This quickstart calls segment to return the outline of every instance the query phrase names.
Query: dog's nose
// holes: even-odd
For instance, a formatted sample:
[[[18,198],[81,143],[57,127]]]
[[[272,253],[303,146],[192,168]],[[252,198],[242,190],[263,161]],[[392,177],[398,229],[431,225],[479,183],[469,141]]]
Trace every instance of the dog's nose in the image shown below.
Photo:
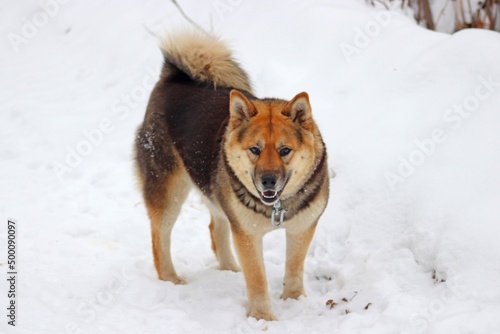
[[[267,175],[263,175],[261,179],[261,182],[265,190],[271,189],[275,189],[274,188],[276,185],[277,180],[275,175],[269,174],[265,174]]]

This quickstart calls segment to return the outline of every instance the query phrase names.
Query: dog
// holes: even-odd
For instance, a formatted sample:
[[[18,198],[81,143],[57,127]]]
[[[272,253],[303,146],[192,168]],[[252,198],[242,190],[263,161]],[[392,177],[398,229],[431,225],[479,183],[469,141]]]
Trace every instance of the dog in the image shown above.
[[[278,228],[286,229],[286,260],[282,298],[296,298],[305,295],[303,277],[304,261],[319,219],[327,205],[329,194],[329,181],[326,149],[318,128],[313,119],[308,93],[302,92],[288,101],[272,98],[259,99],[253,95],[249,77],[234,59],[228,47],[216,37],[188,32],[174,35],[160,44],[165,60],[160,77],[151,94],[143,123],[138,128],[135,141],[135,159],[136,171],[151,225],[153,257],[159,279],[179,284],[187,283],[175,272],[170,253],[171,232],[184,202],[191,189],[198,189],[207,205],[211,215],[209,228],[213,250],[222,270],[241,270],[231,251],[231,234],[245,280],[249,306],[248,316],[258,319],[274,320],[268,290],[263,259],[262,239],[265,234]]]

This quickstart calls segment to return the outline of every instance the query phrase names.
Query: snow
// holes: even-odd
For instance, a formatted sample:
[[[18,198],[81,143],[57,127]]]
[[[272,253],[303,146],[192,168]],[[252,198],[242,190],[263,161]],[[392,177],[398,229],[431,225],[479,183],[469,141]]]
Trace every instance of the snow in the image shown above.
[[[131,150],[135,129],[142,120],[149,95],[163,62],[156,41],[145,28],[162,35],[187,25],[170,1],[112,1],[92,3],[47,0],[18,2],[1,6],[0,75],[0,122],[3,134],[0,149],[0,211],[3,222],[15,217],[19,226],[18,328],[11,328],[2,314],[0,332],[25,333],[331,333],[495,333],[500,331],[500,223],[500,112],[499,33],[472,29],[451,35],[427,31],[398,12],[385,16],[362,1],[283,1],[279,2],[219,0],[211,2],[179,1],[190,18],[228,41],[253,81],[257,95],[290,98],[300,91],[307,91],[329,151],[329,163],[336,176],[331,181],[331,201],[319,225],[306,262],[305,279],[308,296],[295,300],[280,301],[284,268],[284,233],[278,230],[266,236],[264,256],[276,322],[265,322],[246,318],[247,302],[242,274],[217,270],[208,235],[208,213],[197,196],[191,195],[173,231],[173,258],[178,273],[189,281],[185,287],[157,280],[150,249],[149,224],[133,173]],[[0,303],[7,306],[6,281],[2,278]],[[2,246],[0,267],[6,269],[6,252]],[[13,47],[12,34],[26,38]],[[6,240],[6,229],[1,227],[0,240]],[[44,22],[42,4],[48,13]],[[327,303],[330,299],[337,304],[332,308]]]

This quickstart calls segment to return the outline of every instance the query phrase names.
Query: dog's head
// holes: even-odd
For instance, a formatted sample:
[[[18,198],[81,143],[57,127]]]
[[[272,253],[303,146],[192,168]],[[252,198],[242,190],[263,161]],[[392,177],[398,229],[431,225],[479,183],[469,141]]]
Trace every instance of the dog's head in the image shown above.
[[[322,141],[318,140],[319,134],[312,118],[308,94],[304,92],[297,95],[290,101],[270,99],[249,99],[239,91],[233,89],[230,94],[230,117],[224,149],[230,166],[246,188],[266,205],[272,205],[281,199],[285,199],[292,196],[302,188],[302,186],[314,169],[317,153],[321,149]]]

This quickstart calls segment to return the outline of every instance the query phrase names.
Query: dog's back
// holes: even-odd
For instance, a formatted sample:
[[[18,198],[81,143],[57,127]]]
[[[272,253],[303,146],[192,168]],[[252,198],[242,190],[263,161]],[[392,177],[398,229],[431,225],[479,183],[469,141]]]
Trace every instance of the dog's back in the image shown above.
[[[250,97],[251,86],[247,74],[231,56],[229,49],[220,41],[213,37],[192,33],[183,33],[169,39],[164,40],[161,46],[164,56],[164,64],[160,78],[151,95],[144,122],[138,131],[136,141],[136,158],[140,183],[147,185],[144,189],[146,195],[163,182],[166,175],[176,169],[180,163],[174,150],[178,152],[183,159],[184,166],[197,186],[206,194],[209,190],[210,172],[216,159],[218,140],[213,138],[221,137],[228,116],[229,98],[229,91],[233,88],[248,92]],[[210,101],[209,106],[203,101]]]

